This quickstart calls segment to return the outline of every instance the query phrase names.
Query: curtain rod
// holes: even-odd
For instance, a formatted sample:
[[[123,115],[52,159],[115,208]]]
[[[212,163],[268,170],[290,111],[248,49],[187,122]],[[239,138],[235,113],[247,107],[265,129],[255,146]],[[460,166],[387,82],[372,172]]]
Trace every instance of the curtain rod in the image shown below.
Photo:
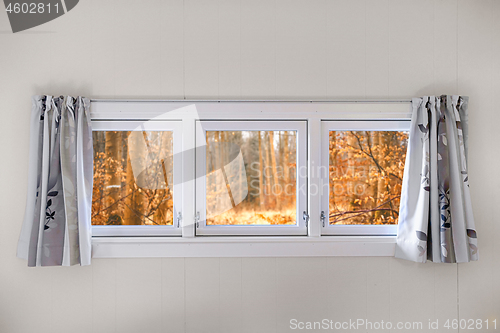
[[[90,99],[91,102],[161,102],[184,103],[203,103],[207,102],[228,103],[295,103],[362,103],[411,103],[411,99],[391,100],[191,100],[187,99],[179,100],[148,99]]]

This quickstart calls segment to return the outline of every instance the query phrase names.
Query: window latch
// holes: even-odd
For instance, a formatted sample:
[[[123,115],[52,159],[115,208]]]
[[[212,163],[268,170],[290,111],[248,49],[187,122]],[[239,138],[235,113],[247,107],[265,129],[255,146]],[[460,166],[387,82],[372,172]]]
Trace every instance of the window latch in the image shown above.
[[[198,212],[196,212],[195,219],[196,228],[200,228],[199,227],[200,213]]]
[[[322,223],[322,226],[325,227],[325,224],[326,216],[324,211],[321,211],[320,219]]]
[[[305,224],[306,228],[308,227],[309,219],[309,213],[308,215],[306,211],[304,211],[303,214],[303,219],[305,220]]]
[[[181,219],[182,221],[182,216],[181,212],[178,212],[177,217],[177,228],[179,228],[180,224]]]

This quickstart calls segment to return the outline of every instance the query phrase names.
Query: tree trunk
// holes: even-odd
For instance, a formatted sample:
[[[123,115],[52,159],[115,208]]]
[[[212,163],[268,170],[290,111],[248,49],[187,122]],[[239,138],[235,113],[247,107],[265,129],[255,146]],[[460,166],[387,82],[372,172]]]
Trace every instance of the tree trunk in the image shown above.
[[[367,176],[369,181],[369,189],[367,194],[369,198],[367,205],[366,204],[367,209],[372,209],[377,206],[376,204],[378,201],[378,180],[376,176],[379,172],[377,167],[374,163],[370,163],[368,167],[368,172]],[[367,141],[369,139],[368,143],[372,153],[374,157],[378,157],[378,144],[380,140],[380,131],[366,132]],[[369,214],[372,220],[376,217],[376,212],[372,212]]]
[[[269,141],[271,158],[272,168],[273,176],[272,174],[273,181],[273,185],[272,189],[275,202],[276,209],[279,210],[281,209],[281,203],[278,196],[277,191],[280,191],[279,179],[277,171],[276,160],[274,145],[274,131],[269,131]]]
[[[218,150],[218,132],[207,131],[206,134],[206,191],[207,199],[206,197],[207,212],[212,212],[216,209],[217,201],[217,184],[213,181],[214,174],[212,174],[216,169],[216,162]],[[213,138],[214,139],[210,140],[210,135],[212,134]]]
[[[110,207],[107,211],[108,213],[107,224],[121,224],[122,220],[117,202],[120,196],[121,181],[120,177],[121,153],[121,133],[116,131],[106,131],[105,152],[107,162],[106,175],[106,180],[104,184],[106,207]]]
[[[265,193],[265,201],[266,205],[269,204],[271,192],[271,183],[269,174],[266,171],[269,165],[270,165],[269,150],[266,143],[266,139],[268,134],[267,130],[263,132],[264,138],[263,146],[264,150],[264,164],[265,168],[263,167],[264,174],[265,188],[264,195]]]
[[[337,156],[338,152],[336,138],[336,132],[332,130],[329,134],[329,148],[330,152],[329,157],[329,168],[328,172],[329,186],[330,191],[329,192],[329,210],[332,212],[336,212],[337,205],[335,201],[335,189],[336,179],[338,176]]]
[[[156,170],[155,171],[155,181],[158,185],[154,191],[155,198],[151,208],[155,210],[154,213],[153,218],[156,224],[163,225],[172,225],[174,218],[172,198],[173,200],[173,176],[172,171],[173,167],[172,160],[172,136],[171,132],[156,132],[156,135],[159,142],[159,151],[155,151],[155,155],[158,160],[155,161]]]
[[[263,206],[265,197],[264,196],[264,189],[263,160],[263,153],[262,146],[261,131],[258,131],[258,141],[259,161],[259,196],[260,206]]]
[[[356,210],[356,206],[355,201],[357,197],[355,193],[355,188],[356,184],[355,179],[355,165],[356,159],[355,154],[355,150],[358,145],[357,140],[355,136],[355,132],[349,132],[347,143],[350,148],[348,150],[348,170],[347,170],[350,180],[347,184],[347,191],[351,193],[345,196],[348,198],[348,211],[352,211]]]
[[[106,207],[105,186],[106,173],[107,173],[105,153],[105,131],[94,131],[93,134],[94,158],[94,172],[92,208],[93,224],[102,225],[106,224],[107,220],[107,211],[103,211]]]
[[[236,132],[239,134],[235,136],[233,134],[233,143],[236,142],[240,150],[238,153],[241,153],[241,160],[237,159],[238,165],[238,196],[239,200],[243,200],[244,187],[243,184],[243,176],[245,172],[243,154],[243,150],[241,136],[241,132]]]
[[[282,163],[283,169],[284,185],[284,189],[288,189],[290,182],[289,158],[289,136],[288,131],[284,131],[283,146],[283,159]],[[287,208],[290,203],[291,201],[291,195],[285,195],[285,201]]]
[[[388,197],[384,194],[386,193],[385,176],[381,170],[378,170],[378,175],[379,175],[377,183],[377,206],[384,202]],[[380,167],[384,167],[385,144],[386,146],[384,135],[379,131],[377,131],[378,141],[378,146],[377,148],[378,154],[376,155],[377,161]],[[380,221],[383,215],[383,211],[378,211],[374,214],[377,221]]]
[[[120,176],[121,180],[121,190],[120,197],[124,199],[128,193],[128,186],[126,180],[126,174],[128,163],[128,140],[129,132],[123,130],[121,133],[121,165],[122,171]],[[124,200],[122,199],[120,202],[120,209],[123,213],[125,205],[124,204]]]
[[[139,225],[143,224],[146,207],[146,198],[140,185],[144,185],[146,176],[145,166],[146,154],[146,149],[142,132],[138,131],[134,131],[129,133],[128,144],[127,182],[129,190],[129,195],[125,201],[126,205],[124,215],[125,215],[125,219],[124,223],[128,225]]]

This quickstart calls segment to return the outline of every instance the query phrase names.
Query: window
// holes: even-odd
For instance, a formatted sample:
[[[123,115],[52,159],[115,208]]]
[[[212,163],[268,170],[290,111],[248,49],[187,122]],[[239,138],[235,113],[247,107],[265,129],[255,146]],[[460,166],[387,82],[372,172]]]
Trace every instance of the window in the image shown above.
[[[119,121],[115,122],[103,121],[93,123],[94,167],[94,175],[92,209],[93,234],[97,236],[108,236],[129,235],[136,236],[159,235],[180,235],[180,211],[179,207],[183,189],[174,182],[181,177],[181,165],[174,154],[180,151],[179,122],[131,122]]]
[[[407,147],[409,125],[409,121],[322,121],[323,163],[328,171],[324,180],[322,206],[322,222],[323,234],[342,235],[396,235],[397,227],[402,180]]]
[[[91,108],[94,143],[94,180],[92,213],[94,258],[143,257],[270,256],[393,255],[399,208],[399,200],[410,122],[410,110],[406,103],[248,102],[127,101],[92,101]]]
[[[196,235],[306,235],[307,231],[302,212],[306,211],[306,177],[296,176],[301,172],[306,176],[306,123],[289,121],[282,122],[240,121],[204,121],[200,123],[203,130],[203,136],[197,137],[197,177],[196,205],[199,218]]]

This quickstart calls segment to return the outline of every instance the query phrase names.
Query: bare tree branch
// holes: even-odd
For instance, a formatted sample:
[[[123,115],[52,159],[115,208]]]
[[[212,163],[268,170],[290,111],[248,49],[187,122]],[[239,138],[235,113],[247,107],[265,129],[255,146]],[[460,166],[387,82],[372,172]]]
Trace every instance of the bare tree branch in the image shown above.
[[[334,219],[336,220],[332,221],[334,223],[355,217],[364,214],[376,211],[390,211],[399,215],[399,212],[397,212],[393,209],[391,205],[391,208],[380,208],[383,206],[387,204],[391,204],[392,200],[393,200],[400,197],[401,196],[396,196],[389,199],[377,206],[371,209],[352,211],[348,211],[331,214],[330,213],[329,218],[334,218],[338,216],[340,216],[343,218]],[[350,215],[345,217],[342,217],[346,215]]]

